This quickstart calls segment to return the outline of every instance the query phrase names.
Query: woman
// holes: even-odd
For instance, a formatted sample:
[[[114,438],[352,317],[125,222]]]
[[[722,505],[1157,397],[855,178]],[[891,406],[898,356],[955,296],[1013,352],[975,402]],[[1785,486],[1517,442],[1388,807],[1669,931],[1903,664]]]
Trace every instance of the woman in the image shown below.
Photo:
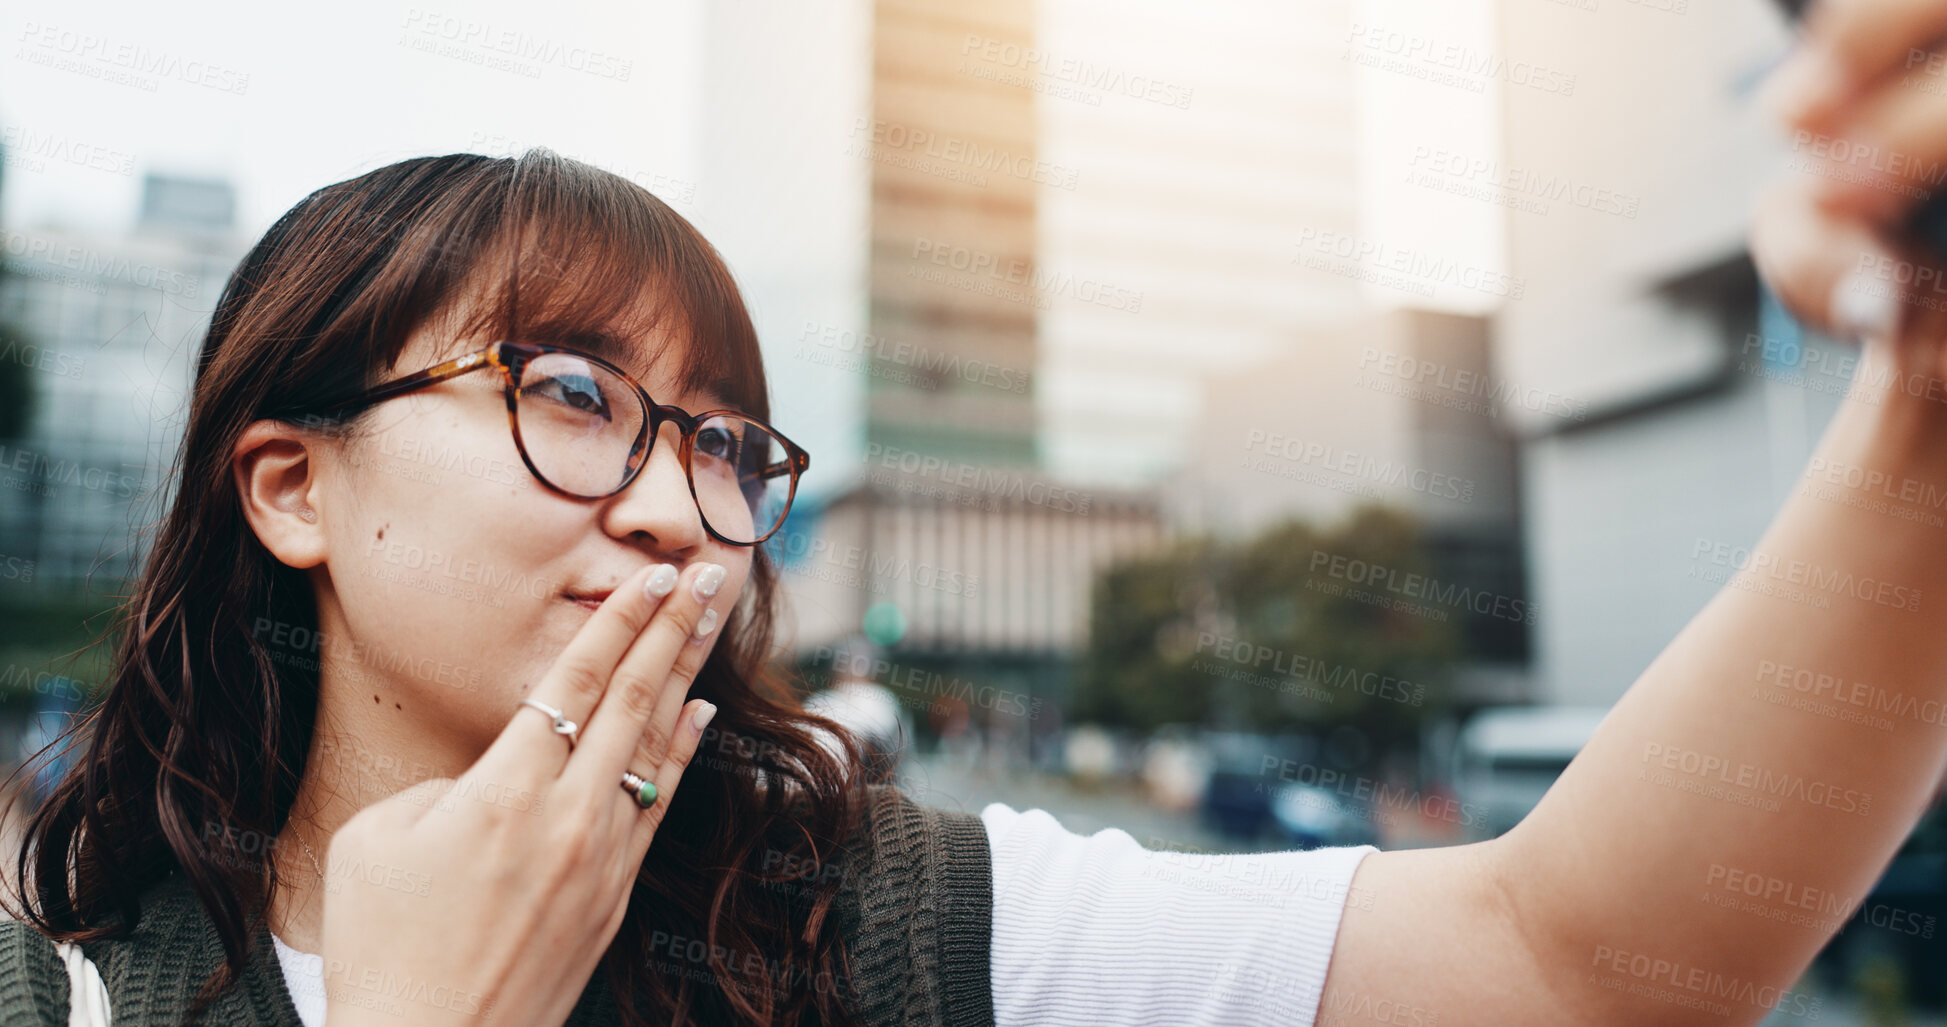
[[[110,983],[122,1022],[177,1022],[266,955],[252,919],[265,912],[280,950],[328,956],[321,993],[353,1002],[330,1021],[412,1007],[408,1022],[489,1012],[510,1023],[561,1022],[583,989],[546,987],[565,974],[584,984],[608,953],[590,1008],[611,992],[632,1021],[842,1023],[851,975],[827,918],[846,876],[821,872],[862,815],[865,797],[775,684],[756,676],[769,653],[774,567],[755,555],[807,460],[780,435],[763,444],[766,396],[756,338],[726,268],[682,218],[626,181],[540,153],[520,162],[465,156],[404,162],[314,194],[274,226],[241,264],[220,301],[199,364],[178,494],[132,600],[83,766],[33,819],[21,858],[30,918],[48,933],[81,942]],[[460,988],[411,968],[430,987],[362,1006],[354,970],[387,962],[368,942],[423,943],[403,933],[338,940],[366,893],[326,883],[324,863],[379,886],[380,906],[411,906],[444,947],[497,980]],[[375,849],[351,853],[351,834],[385,812],[482,814],[528,840],[468,835],[455,851],[500,861],[463,894]],[[153,971],[157,949],[104,943],[112,918],[134,923],[138,895],[173,912],[159,894],[207,911],[223,970],[202,990],[203,965],[154,996],[119,978]],[[409,394],[342,404],[370,382],[480,348],[462,338],[560,343],[560,351],[492,349],[460,374]],[[709,959],[661,973],[646,958],[664,938],[706,939],[719,951],[764,958],[759,976]],[[697,418],[662,407],[650,446],[632,383],[601,369],[593,355],[608,354],[686,412],[741,411]],[[478,904],[488,894],[514,919],[472,932],[432,903]],[[502,403],[507,365],[520,367],[520,414]],[[568,766],[591,775],[578,798],[558,789]],[[678,800],[677,779],[701,744],[702,764]],[[630,767],[650,780],[616,787]],[[501,980],[532,1004],[498,995]]]
[[[1804,493],[1790,500],[1757,548],[1769,566],[1875,585],[1817,608],[1768,596],[1754,571],[1718,596],[1643,675],[1527,821],[1494,842],[1405,853],[1356,848],[1209,859],[1143,850],[1122,832],[1069,835],[1041,811],[934,809],[863,779],[857,742],[842,732],[839,758],[763,667],[775,573],[761,549],[808,458],[772,426],[751,322],[721,261],[681,217],[616,177],[534,152],[518,161],[459,156],[406,161],[314,193],[269,231],[225,288],[199,363],[178,493],[136,590],[81,764],[31,822],[20,862],[27,922],[0,926],[0,1023],[118,1023],[516,1023],[1520,1023],[1755,1022],[1772,1010],[1817,1012],[1788,986],[1839,924],[1779,920],[1733,900],[1753,880],[1764,894],[1862,896],[1921,810],[1947,756],[1947,733],[1921,712],[1947,704],[1926,598],[1947,578],[1947,549],[1926,526]],[[1821,443],[1818,466],[1870,468],[1895,480],[1947,480],[1946,415],[1904,389],[1846,405]],[[1773,276],[1820,298],[1830,240],[1857,229],[1786,203],[1766,219]],[[1901,712],[1888,732],[1770,700],[1799,670],[1869,685]],[[1885,308],[1847,298],[1850,320],[1872,326],[1863,372],[1938,378],[1941,352]]]
[[[226,285],[198,364],[177,495],[126,614],[113,673],[76,772],[32,819],[20,858],[26,918],[59,946],[17,923],[0,931],[0,1008],[65,1022],[72,1006],[109,1010],[113,1023],[443,1023],[983,1023],[997,985],[1010,1002],[1058,1000],[1061,991],[1005,983],[1063,967],[1038,950],[1062,910],[998,900],[1015,873],[1065,857],[1078,893],[1119,875],[1152,912],[1206,897],[1103,862],[1133,840],[1069,836],[1043,811],[929,809],[872,780],[859,740],[833,721],[808,715],[759,672],[769,654],[774,571],[758,545],[778,528],[809,457],[769,425],[760,349],[727,268],[687,221],[626,180],[538,150],[518,160],[462,155],[405,161],[316,192],[278,221]],[[1262,923],[1324,930],[1315,978],[1356,852],[1283,855],[1286,863],[1330,870]],[[1205,944],[1232,927],[1188,918],[1147,944]],[[1062,988],[1085,1000],[1094,978],[1062,972]],[[1246,899],[1228,897],[1230,919],[1251,915]]]

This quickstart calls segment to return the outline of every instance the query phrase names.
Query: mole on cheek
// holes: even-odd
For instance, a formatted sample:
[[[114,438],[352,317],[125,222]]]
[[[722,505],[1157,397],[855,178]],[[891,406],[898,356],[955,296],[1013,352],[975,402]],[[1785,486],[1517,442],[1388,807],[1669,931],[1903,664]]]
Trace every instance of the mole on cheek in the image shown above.
[[[389,522],[378,530],[376,536],[377,540],[383,540],[386,530],[389,526]]]

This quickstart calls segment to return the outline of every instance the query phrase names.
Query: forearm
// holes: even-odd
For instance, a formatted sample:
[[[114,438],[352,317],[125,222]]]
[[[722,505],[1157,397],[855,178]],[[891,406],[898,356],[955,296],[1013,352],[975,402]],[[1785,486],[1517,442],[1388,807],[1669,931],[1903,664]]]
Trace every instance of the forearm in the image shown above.
[[[1711,1022],[1754,1022],[1780,997],[1761,988],[1788,988],[1866,894],[1931,797],[1947,755],[1947,528],[1896,514],[1903,485],[1947,496],[1947,407],[1894,388],[1844,402],[1811,464],[1872,485],[1828,484],[1823,474],[1805,476],[1736,575],[1648,668],[1531,815],[1491,847],[1521,927],[1549,957],[1559,984],[1587,994],[1595,1007]],[[1891,356],[1867,352],[1860,379],[1870,378]],[[1717,1013],[1697,1014],[1671,995],[1717,1003]],[[1928,381],[1936,372],[1924,365],[1899,371]],[[1644,1000],[1634,984],[1662,990],[1661,1000]]]

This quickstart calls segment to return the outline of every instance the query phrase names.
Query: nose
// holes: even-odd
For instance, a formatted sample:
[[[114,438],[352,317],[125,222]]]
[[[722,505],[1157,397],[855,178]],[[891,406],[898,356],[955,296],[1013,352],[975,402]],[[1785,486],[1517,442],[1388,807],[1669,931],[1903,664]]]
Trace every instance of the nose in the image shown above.
[[[647,540],[657,555],[675,561],[687,560],[697,554],[709,538],[689,486],[681,460],[681,438],[679,426],[665,422],[651,447],[647,463],[626,489],[609,498],[602,515],[603,529],[618,539],[635,542],[638,535]]]

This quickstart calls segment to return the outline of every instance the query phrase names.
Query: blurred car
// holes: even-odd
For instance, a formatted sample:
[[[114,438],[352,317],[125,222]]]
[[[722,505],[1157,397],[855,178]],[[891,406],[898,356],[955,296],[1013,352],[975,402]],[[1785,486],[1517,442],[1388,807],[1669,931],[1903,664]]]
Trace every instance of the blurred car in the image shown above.
[[[1865,897],[1814,961],[1814,971],[1834,984],[1860,992],[1878,992],[1882,1001],[1938,1012],[1947,1002],[1947,898],[1947,810],[1937,798]]]
[[[1211,768],[1207,747],[1199,737],[1177,725],[1156,732],[1141,750],[1140,776],[1150,801],[1159,808],[1179,813],[1194,810],[1201,800]]]
[[[1271,803],[1271,815],[1277,834],[1294,848],[1310,848],[1376,844],[1378,840],[1375,812],[1369,804],[1320,786],[1294,783],[1281,786],[1274,792]]]
[[[1096,785],[1112,776],[1118,766],[1118,746],[1112,734],[1096,725],[1082,724],[1070,729],[1063,738],[1061,747],[1063,771],[1084,786]]]
[[[1318,741],[1303,735],[1272,735],[1236,732],[1205,732],[1201,738],[1208,751],[1208,772],[1199,805],[1199,819],[1206,828],[1233,839],[1260,841],[1280,837],[1272,807],[1275,796],[1288,781],[1279,771],[1284,767],[1309,764],[1317,758]]]
[[[1607,707],[1541,706],[1487,709],[1473,716],[1460,731],[1454,755],[1453,788],[1459,802],[1480,812],[1467,827],[1475,841],[1504,834],[1529,813],[1590,738],[1607,712]]]

